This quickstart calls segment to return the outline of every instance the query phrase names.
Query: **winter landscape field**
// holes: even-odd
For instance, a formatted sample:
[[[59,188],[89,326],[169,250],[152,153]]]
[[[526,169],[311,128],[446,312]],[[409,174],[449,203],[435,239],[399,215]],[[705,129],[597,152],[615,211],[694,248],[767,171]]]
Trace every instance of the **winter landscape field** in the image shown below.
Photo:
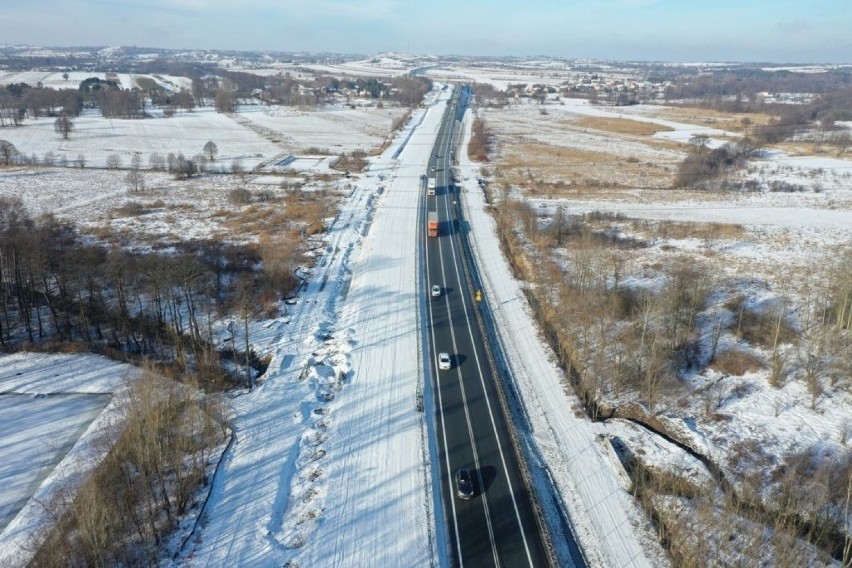
[[[848,566],[852,555],[852,343],[852,153],[843,140],[852,128],[852,116],[812,118],[778,141],[766,137],[785,109],[759,102],[735,111],[671,94],[694,78],[692,65],[678,68],[689,81],[651,82],[658,70],[586,60],[441,58],[385,55],[271,62],[223,55],[217,89],[205,94],[209,74],[107,72],[0,70],[0,87],[22,83],[58,91],[95,76],[129,90],[158,84],[140,117],[105,117],[97,104],[81,108],[66,139],[53,111],[0,128],[8,159],[0,152],[0,284],[3,290],[0,367],[0,565],[60,565],[51,548],[83,562],[204,566],[452,566],[434,444],[433,396],[423,345],[425,294],[418,248],[421,185],[454,84],[473,84],[473,103],[461,121],[454,169],[472,252],[482,277],[492,337],[503,354],[517,431],[538,492],[558,496],[543,508],[544,524],[555,528],[566,514],[589,566]],[[125,486],[102,470],[124,451],[141,407],[158,407],[158,395],[132,390],[144,373],[168,394],[157,432],[178,445],[149,481],[147,461],[125,466]],[[125,530],[118,546],[107,546],[108,528],[85,531],[87,482],[111,480],[131,494],[134,478],[147,480],[150,495],[110,518]],[[200,103],[187,110],[149,102],[193,88]],[[251,76],[285,85],[260,94]],[[564,544],[553,543],[559,565],[571,562]],[[412,85],[424,86],[415,105],[405,97]],[[841,70],[805,66],[808,75]],[[190,435],[172,437],[176,423]]]

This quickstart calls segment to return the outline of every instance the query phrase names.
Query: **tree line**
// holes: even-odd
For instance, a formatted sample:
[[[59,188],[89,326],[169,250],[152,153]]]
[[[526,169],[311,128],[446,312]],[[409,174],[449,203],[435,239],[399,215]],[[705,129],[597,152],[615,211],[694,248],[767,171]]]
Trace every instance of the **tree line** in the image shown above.
[[[417,106],[432,87],[431,81],[425,78],[402,77],[380,82],[376,78],[344,80],[328,77],[297,81],[288,73],[280,77],[262,77],[250,73],[216,70],[216,74],[200,75],[198,69],[193,68],[192,90],[167,91],[151,79],[138,78],[139,87],[124,90],[116,81],[92,77],[82,81],[77,89],[54,89],[20,83],[0,87],[0,127],[21,125],[26,118],[55,117],[78,117],[84,108],[99,108],[104,117],[128,119],[147,117],[146,105],[150,104],[163,110],[164,116],[169,117],[178,111],[190,111],[197,106],[212,105],[220,112],[227,113],[235,112],[239,100],[258,100],[262,103],[289,106],[315,106],[326,103],[330,97],[345,89],[359,96],[366,95],[374,99],[389,100],[408,106]],[[65,138],[70,129],[63,129],[62,133]]]
[[[0,346],[4,351],[39,345],[75,343],[106,350],[128,358],[146,358],[172,362],[177,369],[199,371],[203,385],[226,386],[230,382],[220,363],[221,357],[235,355],[236,351],[218,352],[213,343],[213,322],[224,317],[250,317],[258,311],[258,298],[283,298],[298,282],[291,276],[283,278],[277,274],[288,269],[275,266],[276,275],[267,275],[259,269],[266,254],[260,247],[228,245],[220,242],[193,242],[174,254],[139,254],[101,245],[84,243],[74,228],[50,215],[32,219],[18,198],[1,198],[0,203]],[[292,268],[293,256],[280,260]],[[262,365],[249,353],[251,365]]]

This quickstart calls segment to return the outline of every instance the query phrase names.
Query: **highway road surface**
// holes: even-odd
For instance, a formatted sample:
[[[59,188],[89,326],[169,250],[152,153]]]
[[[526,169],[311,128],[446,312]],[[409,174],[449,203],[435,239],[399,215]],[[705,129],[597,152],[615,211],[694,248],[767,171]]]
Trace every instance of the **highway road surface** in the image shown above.
[[[436,196],[424,196],[425,209],[438,212],[439,232],[437,237],[427,237],[423,218],[424,259],[426,274],[427,322],[431,352],[425,361],[430,365],[435,391],[435,417],[441,487],[453,564],[461,566],[548,566],[550,562],[527,488],[524,483],[510,436],[476,317],[477,300],[466,279],[455,203],[458,197],[451,183],[449,166],[453,158],[452,139],[466,103],[466,91],[458,87],[450,102],[430,164],[428,175],[437,177]],[[458,496],[455,476],[460,467],[470,470],[474,487],[473,496],[466,499]],[[443,351],[450,355],[451,369],[439,369],[437,355]],[[435,285],[440,286],[440,296],[432,296],[430,289]]]

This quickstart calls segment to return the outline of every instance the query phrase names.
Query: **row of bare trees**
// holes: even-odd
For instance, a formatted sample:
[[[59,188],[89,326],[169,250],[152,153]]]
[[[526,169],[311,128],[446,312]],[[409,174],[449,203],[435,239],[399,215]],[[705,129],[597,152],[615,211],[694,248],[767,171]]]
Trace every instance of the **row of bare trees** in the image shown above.
[[[274,301],[286,295],[297,282],[277,275],[285,268],[280,262],[270,265],[274,278],[257,271],[262,255],[255,247],[235,247],[216,242],[199,243],[176,255],[137,254],[99,245],[83,244],[73,228],[50,216],[32,220],[19,200],[4,198],[0,204],[0,348],[12,349],[25,344],[63,343],[72,342],[108,348],[130,357],[146,357],[173,362],[179,370],[204,369],[202,380],[212,385],[222,385],[226,378],[218,363],[219,354],[211,343],[213,319],[229,314],[259,313],[260,296]]]
[[[78,116],[83,108],[84,102],[82,94],[76,89],[55,89],[36,87],[32,87],[26,84],[18,83],[0,87],[0,127],[7,126],[18,126],[25,117],[38,118],[42,116],[55,116],[60,112],[72,117]]]

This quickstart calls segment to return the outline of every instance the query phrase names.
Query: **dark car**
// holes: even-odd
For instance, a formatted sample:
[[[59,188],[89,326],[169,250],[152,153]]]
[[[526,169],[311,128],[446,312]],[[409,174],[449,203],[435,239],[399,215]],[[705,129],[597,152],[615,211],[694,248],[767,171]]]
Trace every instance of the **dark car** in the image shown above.
[[[456,473],[456,484],[457,496],[462,499],[470,499],[474,494],[474,488],[470,472],[467,468],[459,468]]]

